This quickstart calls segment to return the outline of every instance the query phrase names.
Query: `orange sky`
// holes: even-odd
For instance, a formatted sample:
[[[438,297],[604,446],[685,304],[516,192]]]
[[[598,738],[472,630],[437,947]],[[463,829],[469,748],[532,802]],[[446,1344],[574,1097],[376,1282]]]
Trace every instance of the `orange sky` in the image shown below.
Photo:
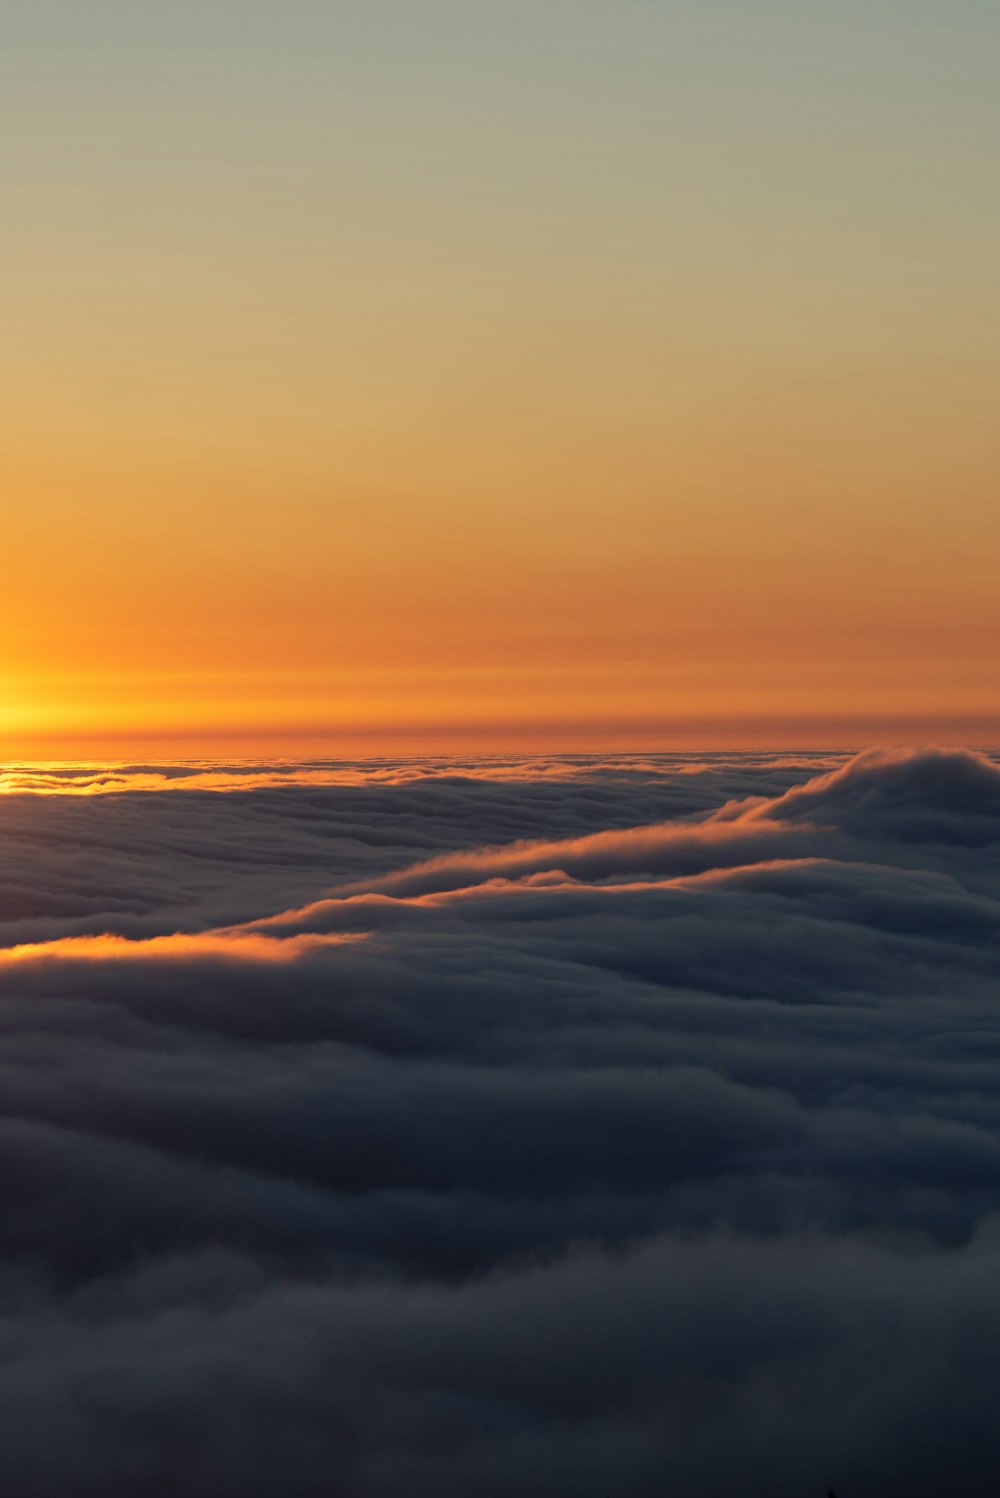
[[[0,747],[28,756],[411,750],[935,741],[1000,742],[997,684],[998,398],[997,198],[983,194],[986,143],[997,122],[996,16],[962,0],[946,27],[921,5],[847,3],[834,17],[777,3],[649,6],[431,4],[419,23],[403,0],[331,8],[246,6],[237,32],[187,2],[166,15],[102,4],[81,28],[76,8],[58,1],[14,23],[4,169],[11,234],[3,351]]]

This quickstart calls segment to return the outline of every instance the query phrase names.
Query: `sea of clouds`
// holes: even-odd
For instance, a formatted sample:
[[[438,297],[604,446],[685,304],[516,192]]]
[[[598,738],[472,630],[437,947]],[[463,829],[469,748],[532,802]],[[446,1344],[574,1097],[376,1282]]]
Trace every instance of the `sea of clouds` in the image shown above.
[[[844,756],[786,755],[168,766],[11,766],[0,778],[0,1283],[0,1490],[24,1498],[587,1498],[731,1495],[969,1498],[1000,1492],[1000,962],[1000,768],[987,755],[928,750]]]

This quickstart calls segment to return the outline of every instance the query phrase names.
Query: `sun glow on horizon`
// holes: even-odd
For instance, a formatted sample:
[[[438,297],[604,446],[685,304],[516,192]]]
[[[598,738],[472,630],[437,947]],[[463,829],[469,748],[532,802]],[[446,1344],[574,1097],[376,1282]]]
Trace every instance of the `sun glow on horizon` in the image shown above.
[[[307,751],[316,744],[375,753],[496,744],[526,748],[1000,740],[997,459],[1000,213],[981,187],[996,110],[997,18],[973,0],[955,0],[947,27],[898,0],[810,11],[808,26],[784,4],[626,6],[540,4],[411,6],[353,7],[213,7],[99,7],[81,32],[78,6],[59,0],[12,15],[6,45],[10,312],[0,362],[6,396],[0,441],[6,524],[0,753],[39,755]]]

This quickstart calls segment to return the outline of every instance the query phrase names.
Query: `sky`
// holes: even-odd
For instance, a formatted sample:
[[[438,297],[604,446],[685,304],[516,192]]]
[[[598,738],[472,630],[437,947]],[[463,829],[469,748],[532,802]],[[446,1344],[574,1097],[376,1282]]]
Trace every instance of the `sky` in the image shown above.
[[[1000,200],[994,171],[1000,95],[1000,13],[984,0],[690,0],[332,0],[38,1],[0,7],[0,172],[5,208],[0,432],[4,581],[0,596],[0,749],[25,756],[514,750],[999,741],[997,592]]]

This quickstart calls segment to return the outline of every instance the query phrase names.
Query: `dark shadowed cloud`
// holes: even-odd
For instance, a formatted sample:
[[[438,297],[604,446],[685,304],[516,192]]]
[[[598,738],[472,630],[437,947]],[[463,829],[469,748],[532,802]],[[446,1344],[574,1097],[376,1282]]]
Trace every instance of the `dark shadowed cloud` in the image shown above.
[[[0,1482],[16,1494],[371,1495],[375,1498],[606,1498],[606,1494],[823,1494],[832,1481],[845,1498],[995,1491],[1000,1153],[1000,769],[987,758],[950,750],[838,760],[755,757],[406,766],[404,773],[270,767],[178,771],[126,766],[101,796],[19,791],[0,801],[4,874],[0,960],[0,1392]]]

